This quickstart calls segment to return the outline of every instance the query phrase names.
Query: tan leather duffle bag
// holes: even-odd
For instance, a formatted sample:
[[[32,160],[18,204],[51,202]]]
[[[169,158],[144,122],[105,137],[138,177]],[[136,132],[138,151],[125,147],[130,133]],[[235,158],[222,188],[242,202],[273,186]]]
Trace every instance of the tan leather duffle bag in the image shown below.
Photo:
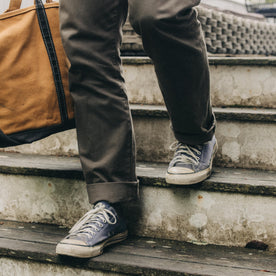
[[[21,4],[21,0],[10,0],[10,5],[8,10],[0,15],[0,147],[4,147],[18,145],[35,141],[43,138],[51,134],[74,127],[74,118],[73,105],[68,86],[68,73],[69,63],[67,59],[63,48],[59,30],[59,3],[48,0],[44,5],[41,0],[35,0],[33,6],[26,8],[20,9]]]

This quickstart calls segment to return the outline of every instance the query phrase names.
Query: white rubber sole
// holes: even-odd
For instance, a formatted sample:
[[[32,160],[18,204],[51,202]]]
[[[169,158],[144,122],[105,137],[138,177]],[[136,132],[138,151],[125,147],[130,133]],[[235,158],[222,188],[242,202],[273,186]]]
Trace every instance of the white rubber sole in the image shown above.
[[[102,254],[104,248],[112,244],[118,243],[126,239],[129,231],[125,231],[125,232],[118,234],[103,242],[102,243],[92,247],[79,245],[64,243],[60,242],[57,246],[56,249],[56,253],[59,255],[63,255],[80,258],[89,258],[98,256]]]
[[[190,185],[199,183],[203,181],[208,178],[211,174],[212,173],[212,169],[213,159],[218,149],[218,147],[217,143],[216,143],[213,150],[212,159],[210,165],[210,167],[202,171],[195,173],[185,173],[181,174],[181,173],[178,174],[166,173],[166,181],[168,184],[183,185]]]

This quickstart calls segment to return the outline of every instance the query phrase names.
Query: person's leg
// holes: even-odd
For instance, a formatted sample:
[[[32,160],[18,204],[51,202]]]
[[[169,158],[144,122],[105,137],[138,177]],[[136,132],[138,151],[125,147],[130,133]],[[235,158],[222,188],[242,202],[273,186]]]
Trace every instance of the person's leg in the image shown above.
[[[121,30],[126,18],[128,6],[127,0],[60,0],[60,14],[61,34],[65,50],[71,64],[69,75],[70,90],[75,104],[75,116],[79,151],[90,202],[96,206],[86,214],[72,229],[69,235],[57,245],[57,253],[79,257],[90,257],[100,254],[103,248],[108,244],[120,241],[126,237],[127,233],[125,224],[110,204],[137,199],[138,185],[135,170],[135,147],[132,123],[125,87],[124,80],[121,74],[121,60],[119,54],[119,49],[121,41]]]
[[[215,120],[210,103],[209,70],[206,48],[203,38],[201,27],[197,17],[197,13],[194,7],[199,4],[200,0],[191,0],[187,1],[179,0],[129,0],[130,12],[130,21],[136,32],[142,36],[143,44],[145,51],[153,61],[161,90],[170,116],[174,133],[176,138],[181,143],[177,146],[176,157],[170,165],[167,175],[167,182],[174,184],[189,184],[201,181],[209,175],[211,171],[213,157],[217,147],[215,137],[214,139]],[[198,170],[202,172],[198,174]],[[207,168],[205,163],[208,163]]]
[[[70,90],[75,104],[75,115],[80,157],[88,190],[89,198],[91,203],[101,200],[106,200],[112,203],[134,199],[137,194],[137,181],[135,173],[135,148],[133,136],[132,123],[125,88],[124,80],[121,74],[121,62],[119,54],[119,50],[121,39],[121,29],[127,13],[127,0],[83,0],[79,1],[69,0],[60,0],[60,18],[62,39],[66,53],[71,63],[69,75]]]

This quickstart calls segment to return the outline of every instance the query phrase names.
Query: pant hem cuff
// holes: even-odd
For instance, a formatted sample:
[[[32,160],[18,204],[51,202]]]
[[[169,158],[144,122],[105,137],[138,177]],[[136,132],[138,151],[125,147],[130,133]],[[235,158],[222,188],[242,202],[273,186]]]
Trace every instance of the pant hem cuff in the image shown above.
[[[96,202],[105,200],[111,203],[115,203],[122,202],[137,200],[139,196],[139,184],[138,180],[133,182],[107,182],[99,183],[87,184],[87,188],[89,200],[90,203],[93,204]]]

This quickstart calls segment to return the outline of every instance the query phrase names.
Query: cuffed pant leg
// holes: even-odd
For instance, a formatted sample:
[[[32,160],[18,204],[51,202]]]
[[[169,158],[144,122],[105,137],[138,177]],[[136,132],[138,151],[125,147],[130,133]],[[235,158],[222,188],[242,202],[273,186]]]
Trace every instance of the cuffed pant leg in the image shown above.
[[[80,157],[87,186],[89,198],[91,203],[101,200],[106,200],[112,203],[120,201],[136,199],[138,186],[135,171],[135,147],[132,123],[125,87],[124,80],[121,74],[121,62],[119,54],[119,48],[121,41],[121,30],[127,14],[128,5],[127,0],[60,0],[60,13],[61,33],[64,47],[71,64],[69,75],[70,90],[75,104],[75,116]]]
[[[211,139],[214,134],[215,126],[215,120],[210,103],[209,67],[207,58],[206,47],[204,42],[200,23],[197,18],[197,13],[194,7],[199,4],[200,0],[129,0],[130,12],[130,21],[136,32],[142,36],[144,49],[153,61],[161,90],[170,116],[174,133],[177,139],[184,143],[194,145],[206,142]]]

